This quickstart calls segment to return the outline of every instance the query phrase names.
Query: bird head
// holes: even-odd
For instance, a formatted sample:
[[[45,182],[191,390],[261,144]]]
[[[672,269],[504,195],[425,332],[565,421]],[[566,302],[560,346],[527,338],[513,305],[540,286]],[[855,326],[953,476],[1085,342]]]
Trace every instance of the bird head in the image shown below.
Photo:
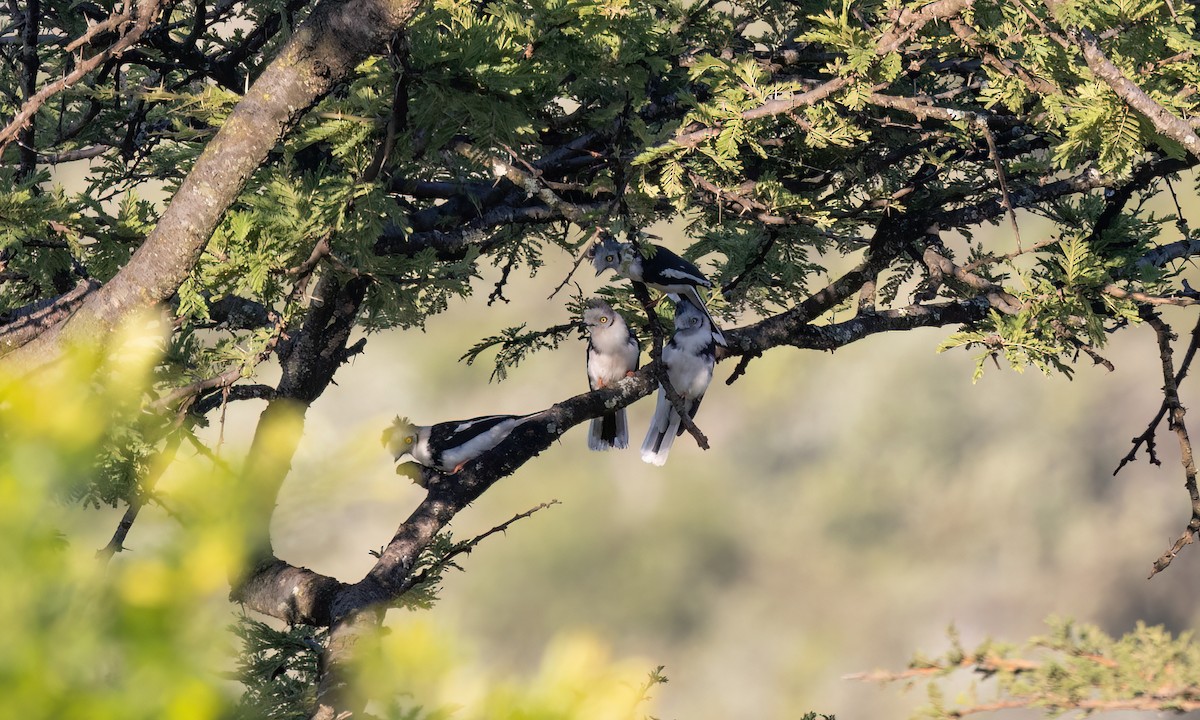
[[[583,323],[590,330],[612,326],[616,319],[616,312],[607,302],[599,298],[593,298],[584,306],[583,317]]]
[[[676,331],[678,331],[701,328],[709,322],[706,314],[689,300],[681,297],[675,306],[675,315],[674,326]]]
[[[419,428],[408,419],[397,416],[392,425],[383,431],[382,442],[397,461],[406,454],[411,453],[418,439],[418,432]]]
[[[609,269],[620,272],[623,246],[610,235],[606,234],[590,248],[588,253],[596,272],[596,276]]]

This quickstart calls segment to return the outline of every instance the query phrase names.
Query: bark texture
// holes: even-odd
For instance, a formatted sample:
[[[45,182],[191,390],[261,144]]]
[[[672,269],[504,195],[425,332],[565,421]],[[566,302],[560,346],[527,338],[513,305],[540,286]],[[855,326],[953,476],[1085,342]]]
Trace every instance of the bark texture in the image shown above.
[[[187,277],[224,214],[271,149],[313,104],[326,95],[362,61],[377,51],[410,19],[419,4],[414,0],[341,0],[320,3],[250,88],[196,162],[153,231],[116,276],[88,298],[71,315],[7,356],[4,364],[21,369],[33,368],[53,360],[62,341],[100,338],[124,318],[151,309],[171,297]]]

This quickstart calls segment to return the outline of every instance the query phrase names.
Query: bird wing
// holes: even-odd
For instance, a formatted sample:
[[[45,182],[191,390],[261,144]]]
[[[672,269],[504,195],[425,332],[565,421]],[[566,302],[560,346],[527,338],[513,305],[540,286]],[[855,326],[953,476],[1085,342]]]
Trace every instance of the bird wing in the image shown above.
[[[676,284],[680,283],[710,287],[711,283],[695,265],[666,248],[656,245],[656,250],[654,255],[643,261],[643,274],[645,282],[653,284]],[[661,283],[665,280],[670,282]]]
[[[475,438],[490,431],[503,422],[517,418],[515,415],[489,415],[466,420],[445,422],[432,426],[430,433],[430,445],[435,448],[442,448],[459,446],[469,442]]]

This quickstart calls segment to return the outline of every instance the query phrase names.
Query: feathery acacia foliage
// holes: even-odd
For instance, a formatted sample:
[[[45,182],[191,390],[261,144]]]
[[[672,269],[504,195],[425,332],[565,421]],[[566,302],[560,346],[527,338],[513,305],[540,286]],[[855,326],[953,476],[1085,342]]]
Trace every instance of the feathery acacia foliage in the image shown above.
[[[1120,638],[1113,638],[1094,627],[1059,618],[1051,618],[1048,635],[1030,639],[1024,648],[989,640],[969,651],[963,647],[953,627],[950,631],[951,648],[942,657],[915,656],[907,670],[894,673],[874,672],[857,675],[853,679],[878,682],[928,681],[929,704],[913,717],[943,720],[974,714],[1021,708],[1039,708],[1052,717],[1076,710],[1087,714],[1130,710],[1183,713],[1200,709],[1200,687],[1196,683],[1200,651],[1190,632],[1174,637],[1160,627],[1141,624]],[[947,699],[941,682],[969,670],[995,685],[996,699],[983,699],[975,683],[955,700]]]
[[[0,180],[9,190],[0,199],[0,368],[11,378],[38,373],[72,347],[127,336],[112,330],[165,311],[147,383],[119,399],[92,445],[92,470],[53,490],[71,501],[129,507],[115,550],[182,444],[213,455],[194,433],[219,407],[250,398],[269,401],[244,468],[215,463],[246,481],[233,577],[234,597],[249,608],[298,626],[321,628],[322,665],[279,677],[309,684],[286,693],[258,686],[253,706],[274,717],[361,711],[366,700],[348,691],[355,639],[413,592],[447,521],[501,478],[516,471],[569,428],[655,391],[655,363],[625,382],[555,404],[550,425],[525,428],[457,476],[422,478],[429,493],[361,581],[346,584],[275,557],[267,527],[308,406],[328,390],[339,367],[366,347],[356,332],[418,327],[463,298],[488,267],[500,272],[490,300],[503,300],[520,275],[545,271],[548,253],[581,253],[598,230],[634,238],[660,220],[684,226],[694,243],[685,251],[712,279],[711,308],[728,330],[721,359],[740,358],[734,378],[754,369],[749,360],[780,346],[830,350],[878,333],[944,326],[944,348],[971,348],[981,374],[990,360],[1070,375],[1081,357],[1100,362],[1109,335],[1145,321],[1155,329],[1163,359],[1164,410],[1184,449],[1193,520],[1155,567],[1159,571],[1200,531],[1200,505],[1171,353],[1172,327],[1198,300],[1183,274],[1200,245],[1182,214],[1161,214],[1147,204],[1199,161],[1200,40],[1190,2],[969,0],[829,2],[624,0],[402,0],[209,3],[31,0],[0,11]],[[468,363],[497,346],[496,379],[531,352],[556,348],[573,327],[512,328],[466,349]],[[603,293],[619,308],[641,318],[643,301],[622,284]],[[258,629],[245,635],[259,648],[293,641]],[[643,339],[662,337],[655,315],[633,323]],[[55,182],[70,171],[84,180],[72,189]],[[279,382],[262,382],[267,365],[280,368]],[[316,707],[264,709],[300,699]]]

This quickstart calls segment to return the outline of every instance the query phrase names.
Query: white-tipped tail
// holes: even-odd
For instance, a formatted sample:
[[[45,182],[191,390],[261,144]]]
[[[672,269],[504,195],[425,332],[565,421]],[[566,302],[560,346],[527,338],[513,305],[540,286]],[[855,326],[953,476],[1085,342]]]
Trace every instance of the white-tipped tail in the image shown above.
[[[661,466],[665,464],[672,445],[677,435],[680,422],[680,417],[666,397],[665,392],[660,388],[658,395],[655,411],[641,449],[641,456],[643,461],[654,465]]]
[[[589,427],[588,444],[589,449],[595,451],[604,451],[614,449],[625,449],[628,445],[628,433],[626,410],[622,408],[612,413],[592,420]]]

